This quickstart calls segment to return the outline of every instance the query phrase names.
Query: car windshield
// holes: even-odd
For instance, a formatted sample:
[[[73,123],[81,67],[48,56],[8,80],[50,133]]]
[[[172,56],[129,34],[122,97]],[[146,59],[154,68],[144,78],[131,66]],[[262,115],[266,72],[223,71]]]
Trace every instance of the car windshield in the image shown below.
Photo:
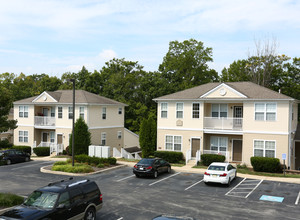
[[[153,159],[143,159],[139,161],[138,164],[149,165],[151,165],[153,161]]]
[[[209,167],[208,170],[222,171],[225,171],[225,166],[219,166],[213,165]]]
[[[26,206],[39,207],[37,208],[48,209],[52,209],[54,206],[58,197],[58,195],[57,193],[47,192],[38,191],[34,191],[26,200],[23,204]]]

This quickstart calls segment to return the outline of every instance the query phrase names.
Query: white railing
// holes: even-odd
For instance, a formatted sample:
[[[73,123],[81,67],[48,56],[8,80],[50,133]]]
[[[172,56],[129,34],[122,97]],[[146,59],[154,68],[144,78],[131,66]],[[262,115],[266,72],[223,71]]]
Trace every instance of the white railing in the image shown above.
[[[37,147],[50,147],[50,156],[53,152],[57,152],[56,153],[57,156],[58,154],[63,152],[64,146],[63,144],[57,144],[49,142],[40,142],[40,143]],[[35,145],[36,147],[36,142],[35,141]]]
[[[190,149],[186,151],[186,165],[188,162],[191,158],[191,150]]]
[[[35,116],[35,126],[55,126],[55,118],[53,117],[39,116]]]
[[[137,160],[143,159],[138,155],[142,152],[140,151],[131,153],[127,152],[124,148],[121,148],[121,152],[120,152],[115,148],[113,148],[113,156],[116,157],[120,157],[128,159],[139,159]]]
[[[207,150],[203,150],[203,154],[214,154],[221,155],[225,156],[225,161],[229,161],[229,151],[221,151]]]
[[[198,165],[198,162],[201,161],[201,153],[199,149],[196,153],[196,165]]]
[[[113,157],[118,158],[120,158],[121,157],[121,153],[118,149],[114,147],[113,150]]]
[[[204,117],[204,128],[207,129],[212,129],[231,130],[242,130],[243,126],[243,118],[228,118],[223,117],[219,118],[213,117]]]

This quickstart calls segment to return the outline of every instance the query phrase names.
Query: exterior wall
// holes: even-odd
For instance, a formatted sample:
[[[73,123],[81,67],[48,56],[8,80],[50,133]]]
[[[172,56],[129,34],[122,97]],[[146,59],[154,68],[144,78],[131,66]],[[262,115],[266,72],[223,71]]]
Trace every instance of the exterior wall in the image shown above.
[[[18,122],[18,126],[23,125],[28,125],[33,126],[34,124],[34,114],[35,116],[34,107],[33,105],[28,105],[24,104],[26,105],[15,105],[14,108],[14,117],[15,121],[17,118]],[[28,106],[28,118],[20,118],[19,115],[19,106]]]
[[[103,105],[100,105],[96,106],[89,106],[87,123],[90,128],[94,128],[113,127],[117,127],[124,126],[124,108],[123,106],[115,106]],[[106,119],[102,119],[102,108],[106,106]],[[118,114],[118,109],[122,107],[122,114]]]
[[[133,147],[138,146],[136,147],[140,147],[139,140],[139,136],[136,134],[132,132],[125,128],[124,131],[124,148]]]
[[[31,146],[32,146],[34,142],[34,127],[32,126],[18,126],[14,131],[14,145]],[[28,131],[28,142],[19,142],[19,131]]]

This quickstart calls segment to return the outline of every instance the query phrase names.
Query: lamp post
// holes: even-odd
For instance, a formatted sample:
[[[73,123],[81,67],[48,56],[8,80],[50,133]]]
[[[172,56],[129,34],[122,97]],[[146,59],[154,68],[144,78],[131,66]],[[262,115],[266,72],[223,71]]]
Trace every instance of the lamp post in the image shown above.
[[[74,153],[75,155],[74,150],[75,141],[74,134],[74,127],[75,111],[75,79],[69,79],[66,81],[72,82],[73,84],[73,100],[72,115],[72,166],[74,166]]]

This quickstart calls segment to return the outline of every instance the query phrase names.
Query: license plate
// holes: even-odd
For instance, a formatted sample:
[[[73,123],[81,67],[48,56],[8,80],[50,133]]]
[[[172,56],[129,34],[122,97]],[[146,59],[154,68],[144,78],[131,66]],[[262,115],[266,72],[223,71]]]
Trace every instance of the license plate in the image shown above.
[[[143,170],[143,168],[138,168],[141,170]]]
[[[213,174],[212,177],[217,177],[218,175],[217,174]]]

